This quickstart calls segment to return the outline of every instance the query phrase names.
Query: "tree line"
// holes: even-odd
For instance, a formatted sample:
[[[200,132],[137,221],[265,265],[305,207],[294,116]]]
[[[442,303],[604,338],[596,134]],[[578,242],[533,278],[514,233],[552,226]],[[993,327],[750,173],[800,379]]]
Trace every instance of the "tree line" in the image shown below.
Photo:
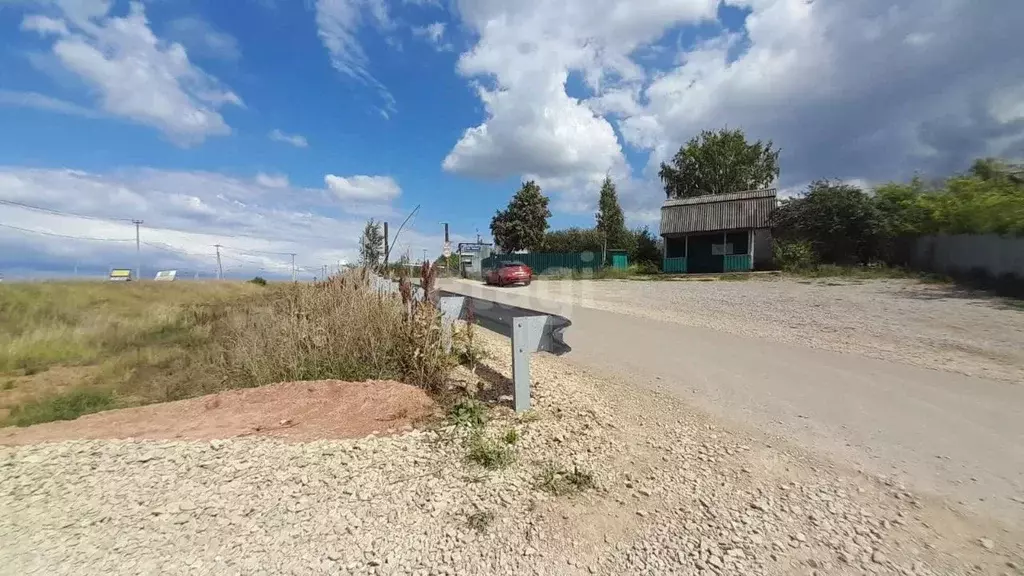
[[[513,197],[505,209],[496,211],[490,227],[494,241],[502,251],[511,252],[526,250],[533,252],[562,253],[592,252],[596,254],[603,254],[608,250],[626,250],[631,262],[651,266],[660,266],[661,250],[657,239],[646,226],[630,229],[626,227],[624,214],[619,202],[616,188],[610,177],[606,177],[600,189],[598,211],[595,215],[595,225],[591,228],[572,227],[560,230],[549,230],[548,219],[551,215],[548,205],[549,201],[535,181],[525,182]]]
[[[1021,165],[991,158],[977,160],[967,172],[929,183],[917,176],[907,183],[889,183],[870,190],[836,180],[817,180],[796,197],[783,199],[773,217],[776,263],[783,267],[807,267],[819,264],[864,265],[879,262],[901,264],[897,248],[899,240],[927,234],[1024,234],[1024,169]],[[602,252],[603,248],[628,250],[631,262],[661,265],[660,240],[646,227],[627,229],[613,180],[606,178],[602,184],[594,227],[548,230],[548,199],[534,181],[525,182],[504,210],[498,210],[491,221],[491,231],[497,245],[506,252],[525,250],[536,252]],[[749,142],[741,129],[702,132],[683,145],[669,162],[660,164],[659,176],[667,198],[682,198],[759,189],[772,186],[780,176],[779,151],[771,140]]]

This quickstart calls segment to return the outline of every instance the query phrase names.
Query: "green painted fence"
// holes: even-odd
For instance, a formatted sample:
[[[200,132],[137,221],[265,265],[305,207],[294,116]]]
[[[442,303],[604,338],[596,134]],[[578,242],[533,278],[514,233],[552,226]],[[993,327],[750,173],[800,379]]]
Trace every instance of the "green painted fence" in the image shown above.
[[[752,270],[752,260],[750,254],[742,254],[740,255],[728,255],[724,256],[724,272],[731,272],[748,271]]]
[[[539,253],[517,254],[495,254],[482,261],[482,269],[485,271],[495,266],[499,263],[513,261],[521,262],[530,267],[535,275],[553,274],[588,271],[595,272],[600,266],[600,255],[588,252],[582,253]]]
[[[687,273],[687,260],[684,256],[678,258],[665,258],[663,264],[663,273]]]

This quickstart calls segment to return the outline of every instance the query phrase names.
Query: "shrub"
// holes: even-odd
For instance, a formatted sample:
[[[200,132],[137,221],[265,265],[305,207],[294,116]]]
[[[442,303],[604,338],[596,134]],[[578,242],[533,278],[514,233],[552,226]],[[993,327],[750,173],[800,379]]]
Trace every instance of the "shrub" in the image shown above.
[[[115,397],[111,391],[94,389],[80,388],[65,393],[27,402],[13,407],[7,419],[8,423],[22,427],[40,423],[61,420],[73,420],[83,415],[97,412],[109,409],[115,406]]]
[[[266,286],[267,282],[264,278],[260,276],[257,276],[252,279],[249,282],[256,285],[262,286]]]
[[[776,240],[773,245],[773,256],[774,264],[783,270],[790,271],[801,271],[814,269],[817,265],[817,260],[814,251],[810,242],[805,240]]]

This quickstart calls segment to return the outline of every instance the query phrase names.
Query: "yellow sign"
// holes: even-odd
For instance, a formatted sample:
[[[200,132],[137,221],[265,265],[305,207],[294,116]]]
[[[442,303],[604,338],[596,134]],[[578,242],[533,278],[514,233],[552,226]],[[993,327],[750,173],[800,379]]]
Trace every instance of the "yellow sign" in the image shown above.
[[[113,269],[110,273],[109,280],[114,281],[131,281],[131,269]]]

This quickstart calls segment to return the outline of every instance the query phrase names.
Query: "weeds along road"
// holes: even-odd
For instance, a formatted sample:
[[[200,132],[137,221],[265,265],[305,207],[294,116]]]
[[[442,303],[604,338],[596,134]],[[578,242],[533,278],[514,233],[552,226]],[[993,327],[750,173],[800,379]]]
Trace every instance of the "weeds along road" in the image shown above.
[[[868,472],[888,476],[911,487],[953,499],[968,509],[1020,526],[1024,521],[1024,386],[882,360],[725,333],[710,329],[642,318],[558,302],[543,296],[543,281],[526,288],[494,288],[459,280],[446,280],[443,289],[567,316],[573,323],[565,338],[573,349],[567,359],[637,384],[664,388],[729,421],[792,440]]]

